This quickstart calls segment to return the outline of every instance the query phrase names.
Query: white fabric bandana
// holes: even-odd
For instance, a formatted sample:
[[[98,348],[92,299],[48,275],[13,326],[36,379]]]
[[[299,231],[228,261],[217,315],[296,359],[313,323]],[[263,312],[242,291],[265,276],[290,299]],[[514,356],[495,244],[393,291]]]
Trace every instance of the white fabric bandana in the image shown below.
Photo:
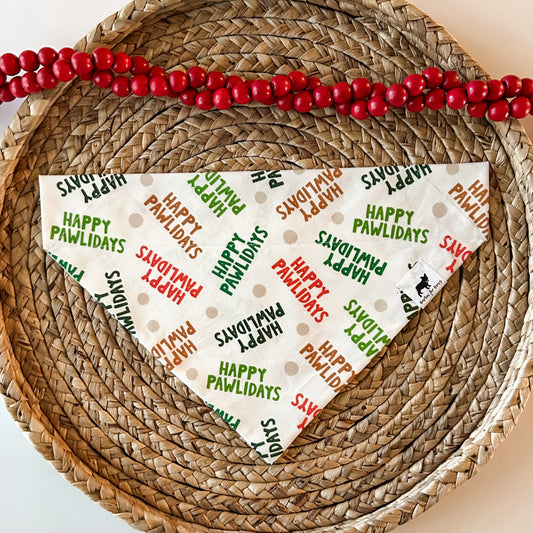
[[[489,203],[488,163],[284,171],[262,170],[247,172],[213,171],[179,174],[44,176],[40,177],[43,248],[166,367],[208,403],[268,462],[272,463],[332,398],[375,357],[379,356],[397,333],[443,286],[446,281],[487,238]]]

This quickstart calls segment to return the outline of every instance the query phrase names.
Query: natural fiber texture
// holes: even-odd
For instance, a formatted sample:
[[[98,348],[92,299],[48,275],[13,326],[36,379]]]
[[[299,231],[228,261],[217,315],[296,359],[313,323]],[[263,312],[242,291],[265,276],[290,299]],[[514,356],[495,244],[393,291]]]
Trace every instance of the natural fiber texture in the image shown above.
[[[458,112],[390,112],[386,118],[360,123],[321,109],[306,115],[260,106],[206,112],[181,106],[174,101],[131,97],[121,100],[89,83],[78,82],[28,98],[3,138],[1,155],[0,288],[2,301],[0,387],[13,416],[25,427],[39,451],[73,482],[101,504],[143,530],[152,532],[247,531],[337,531],[382,532],[408,520],[475,473],[513,426],[529,394],[532,371],[529,255],[531,223],[532,150],[525,134],[515,120],[493,125]],[[225,423],[147,353],[41,250],[38,174],[167,172],[203,169],[295,168],[416,163],[452,163],[483,160],[491,162],[491,226],[489,242],[456,273],[437,298],[402,331],[381,359],[374,361],[352,385],[332,402],[275,465],[266,465]],[[390,84],[429,65],[457,69],[466,80],[484,74],[441,28],[402,0],[310,1],[245,1],[219,2],[138,0],[103,22],[78,48],[91,50],[102,44],[141,55],[166,68],[201,64],[211,70],[259,75],[285,73],[297,67],[330,83],[363,75]]]

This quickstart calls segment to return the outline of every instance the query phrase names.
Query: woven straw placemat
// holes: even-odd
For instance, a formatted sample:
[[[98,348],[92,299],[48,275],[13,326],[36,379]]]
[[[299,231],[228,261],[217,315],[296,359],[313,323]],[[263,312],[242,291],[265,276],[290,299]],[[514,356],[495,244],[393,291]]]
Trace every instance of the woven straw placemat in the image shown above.
[[[529,255],[532,151],[527,137],[515,120],[496,124],[467,117],[464,112],[426,111],[418,115],[399,109],[380,119],[361,122],[320,109],[304,115],[258,105],[205,112],[162,99],[119,98],[86,82],[77,81],[29,98],[3,137],[0,155],[0,265],[1,319],[0,392],[43,456],[87,494],[140,529],[153,532],[247,531],[252,532],[319,531],[382,532],[410,519],[476,472],[514,425],[529,394],[532,371]],[[38,174],[129,173],[220,169],[340,167],[421,163],[455,163],[484,160],[491,162],[490,237],[423,312],[410,322],[381,358],[373,362],[348,389],[338,395],[274,465],[265,464],[223,420],[157,362],[41,249]],[[299,68],[327,83],[363,76],[390,84],[431,65],[458,70],[465,80],[485,75],[442,28],[403,0],[307,1],[215,1],[137,0],[99,25],[77,48],[91,50],[101,45],[143,56],[168,69],[200,64],[211,70],[266,76]]]

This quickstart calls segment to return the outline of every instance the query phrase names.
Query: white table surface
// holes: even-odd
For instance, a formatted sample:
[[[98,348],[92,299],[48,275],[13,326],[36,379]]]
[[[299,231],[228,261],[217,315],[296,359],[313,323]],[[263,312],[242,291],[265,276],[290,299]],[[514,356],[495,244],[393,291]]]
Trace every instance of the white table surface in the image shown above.
[[[57,472],[37,451],[13,421],[0,401],[0,533],[130,533],[134,530],[124,522],[103,509],[61,477]],[[475,533],[528,532],[533,530],[531,518],[531,495],[533,491],[533,399],[527,406],[517,426],[496,452],[494,457],[478,474],[420,516],[395,530],[399,533]],[[533,19],[533,2],[526,0],[413,0],[414,4],[421,8],[447,29],[472,56],[495,78],[511,73],[524,77],[533,77],[533,32],[530,27]],[[19,53],[25,49],[37,50],[43,46],[63,47],[72,45],[106,17],[122,7],[125,0],[16,0],[2,3],[0,23],[0,54],[8,51]],[[5,130],[18,106],[14,103],[0,106],[0,131]],[[533,116],[523,122],[533,138]]]

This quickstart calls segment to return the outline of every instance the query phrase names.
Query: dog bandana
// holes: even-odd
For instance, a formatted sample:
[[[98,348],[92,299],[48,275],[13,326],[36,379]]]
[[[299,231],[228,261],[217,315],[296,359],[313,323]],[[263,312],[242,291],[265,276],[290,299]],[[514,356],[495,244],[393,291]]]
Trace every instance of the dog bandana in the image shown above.
[[[489,190],[488,163],[234,172],[210,170],[178,174],[94,174],[40,177],[43,248],[147,349],[149,353],[204,400],[268,462],[273,463],[301,431],[318,415],[323,407],[373,359],[381,356],[395,335],[442,288],[448,279],[488,237]]]

